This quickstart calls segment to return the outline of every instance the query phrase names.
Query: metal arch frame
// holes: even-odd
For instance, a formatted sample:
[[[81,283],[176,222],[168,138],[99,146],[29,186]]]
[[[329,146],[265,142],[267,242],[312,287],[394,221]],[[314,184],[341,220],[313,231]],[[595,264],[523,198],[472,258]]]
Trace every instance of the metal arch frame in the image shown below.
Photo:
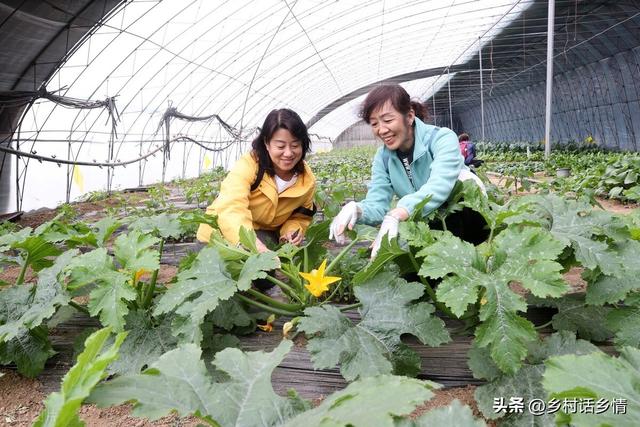
[[[249,64],[249,68],[251,65],[253,64]],[[234,96],[232,95],[231,95],[232,97]],[[195,87],[194,88],[195,90]],[[137,120],[136,119],[136,121],[137,121]]]

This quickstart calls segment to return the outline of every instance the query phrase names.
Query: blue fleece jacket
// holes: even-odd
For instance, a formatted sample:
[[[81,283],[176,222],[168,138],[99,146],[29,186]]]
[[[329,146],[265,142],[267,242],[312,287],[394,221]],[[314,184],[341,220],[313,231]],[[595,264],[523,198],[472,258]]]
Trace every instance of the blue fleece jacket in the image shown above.
[[[413,179],[410,181],[398,156],[384,146],[378,149],[373,161],[371,179],[365,199],[358,203],[363,213],[359,221],[374,226],[382,222],[384,215],[388,212],[393,195],[400,197],[397,206],[406,209],[411,216],[416,205],[429,195],[433,196],[423,209],[423,217],[440,206],[448,199],[464,163],[458,144],[458,138],[452,130],[429,125],[416,118],[414,130],[414,144],[413,160],[410,166]]]

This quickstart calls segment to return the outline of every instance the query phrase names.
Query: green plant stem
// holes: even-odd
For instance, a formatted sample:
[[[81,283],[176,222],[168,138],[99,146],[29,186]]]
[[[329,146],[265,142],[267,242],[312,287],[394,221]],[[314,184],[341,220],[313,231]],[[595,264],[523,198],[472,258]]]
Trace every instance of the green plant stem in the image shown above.
[[[28,264],[26,259],[22,267],[19,275],[16,282],[16,285],[20,285],[23,284],[25,275],[26,273],[26,269],[28,268]]]
[[[321,306],[328,302],[330,302],[341,286],[343,282],[341,280],[334,288],[334,289],[330,295],[321,302],[320,303],[319,305]]]
[[[358,308],[362,306],[362,303],[355,303],[353,304],[344,306],[339,308],[339,311],[343,312],[346,311],[353,309]]]
[[[157,279],[159,273],[160,267],[154,271],[150,282],[146,290],[145,296],[142,304],[143,308],[148,308],[151,304],[155,290]],[[165,240],[161,238],[159,246],[159,261],[161,258],[165,241]]]
[[[241,294],[236,294],[241,301],[277,315],[280,315],[290,317],[294,317],[299,316],[303,314],[302,312],[291,312],[286,310],[278,309],[274,307],[267,305],[251,299]]]
[[[538,326],[535,326],[535,329],[542,329],[547,327],[551,325],[553,321],[551,320],[547,322]]]
[[[445,305],[438,301],[435,292],[426,279],[418,274],[419,279],[425,287],[426,291],[432,300],[436,308],[451,318],[457,318]],[[420,268],[413,254],[408,250],[409,257],[413,266],[417,273],[419,272]]]
[[[354,240],[341,250],[339,254],[335,257],[325,270],[325,275],[329,273],[332,269],[345,255],[359,240],[360,239],[356,238]]]
[[[297,300],[300,304],[304,304],[303,302],[292,288],[283,282],[274,277],[270,275],[267,275],[266,279],[273,283],[281,288],[285,294],[291,298]]]
[[[298,284],[300,284],[300,282],[294,275],[287,271],[281,268],[279,269],[278,270],[290,280]]]
[[[74,308],[81,312],[86,313],[84,314],[90,315],[90,314],[87,308],[73,301],[69,301],[69,305]]]
[[[250,295],[268,305],[276,308],[281,309],[288,311],[297,311],[303,308],[300,304],[290,304],[279,301],[272,298],[260,292],[253,289],[248,289],[246,292]]]

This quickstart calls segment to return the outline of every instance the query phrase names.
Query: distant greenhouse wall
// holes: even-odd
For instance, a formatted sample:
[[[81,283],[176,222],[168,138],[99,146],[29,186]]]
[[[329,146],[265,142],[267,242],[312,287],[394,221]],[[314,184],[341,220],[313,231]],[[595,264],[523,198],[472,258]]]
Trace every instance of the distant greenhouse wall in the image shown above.
[[[334,148],[349,148],[376,144],[376,140],[373,136],[370,126],[361,120],[344,130],[334,141]]]
[[[552,142],[584,141],[590,135],[599,144],[608,148],[630,151],[637,151],[640,147],[640,79],[640,46],[590,64],[554,76],[554,82]],[[537,141],[544,135],[545,83],[541,82],[502,96],[485,98],[485,139],[497,141]],[[458,109],[453,113],[460,121],[461,128],[479,139],[481,122],[479,104],[462,111]]]

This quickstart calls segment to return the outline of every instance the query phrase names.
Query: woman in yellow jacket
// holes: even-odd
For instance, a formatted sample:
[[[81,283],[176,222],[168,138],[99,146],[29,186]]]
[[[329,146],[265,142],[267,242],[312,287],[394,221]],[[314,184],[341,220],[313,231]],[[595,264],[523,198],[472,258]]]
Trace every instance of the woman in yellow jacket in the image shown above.
[[[310,140],[306,126],[297,113],[288,109],[272,110],[266,118],[259,134],[252,143],[252,151],[244,155],[238,160],[222,183],[218,197],[207,209],[207,213],[217,215],[218,226],[225,239],[234,244],[238,243],[240,226],[256,230],[258,250],[262,252],[267,250],[265,243],[269,240],[273,243],[286,241],[296,245],[300,244],[315,212],[313,201],[315,186],[315,177],[304,160],[306,154],[310,148]],[[198,230],[197,237],[199,241],[205,243],[209,241],[212,230],[210,226],[201,224]]]

